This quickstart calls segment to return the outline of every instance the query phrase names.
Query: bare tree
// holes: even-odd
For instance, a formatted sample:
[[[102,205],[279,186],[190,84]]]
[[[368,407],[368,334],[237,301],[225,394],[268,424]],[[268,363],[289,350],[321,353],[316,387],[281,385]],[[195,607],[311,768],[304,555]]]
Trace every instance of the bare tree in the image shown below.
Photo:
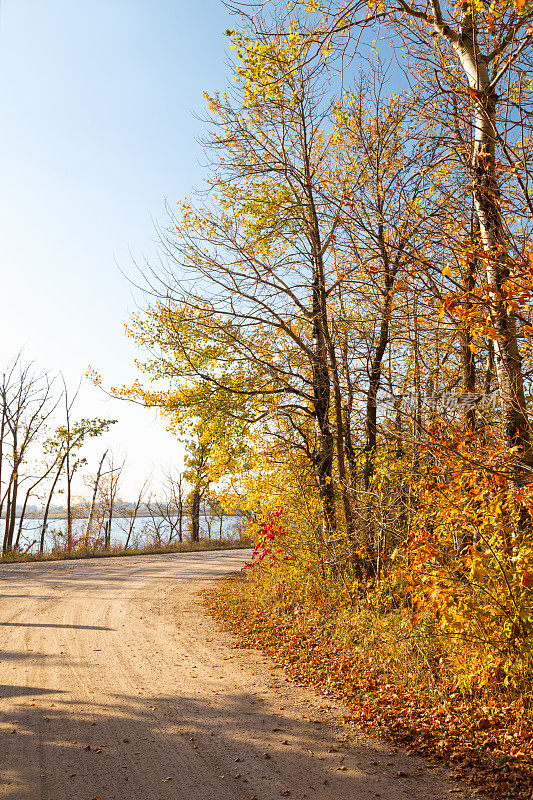
[[[185,498],[185,482],[183,473],[175,474],[169,470],[164,474],[164,483],[162,489],[164,495],[162,499],[155,502],[156,507],[162,519],[164,519],[168,529],[168,545],[177,536],[179,542],[183,541],[183,522]]]
[[[100,460],[94,483],[93,492],[87,520],[84,542],[84,548],[87,549],[89,544],[89,540],[96,501],[100,479],[102,474],[102,468],[108,451],[105,450]]]
[[[105,479],[99,483],[100,501],[102,512],[104,531],[104,549],[109,551],[111,544],[111,534],[116,502],[120,485],[120,481],[125,463],[125,459],[115,467],[113,453],[108,458],[109,469],[100,476]]]
[[[0,387],[0,401],[2,405],[2,465],[6,462],[8,473],[3,486],[0,483],[0,514],[5,506],[5,525],[3,543],[3,553],[10,552],[13,548],[13,543],[17,514],[17,505],[19,488],[25,479],[23,475],[23,465],[28,460],[32,446],[43,432],[57,404],[54,398],[53,383],[47,373],[35,373],[33,364],[24,365],[18,355],[3,377]],[[42,481],[38,480],[36,485]]]
[[[139,511],[140,508],[144,500],[149,483],[149,479],[146,479],[139,490],[134,506],[131,510],[129,516],[128,529],[124,545],[124,549],[127,550],[129,546]]]

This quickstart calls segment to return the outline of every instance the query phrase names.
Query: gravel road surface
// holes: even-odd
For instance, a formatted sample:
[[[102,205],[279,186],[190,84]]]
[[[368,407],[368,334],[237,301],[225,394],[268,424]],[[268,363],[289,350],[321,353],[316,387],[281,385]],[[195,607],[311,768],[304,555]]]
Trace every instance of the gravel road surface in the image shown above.
[[[240,568],[248,554],[243,550],[0,566],[0,799],[5,800],[276,800],[282,797],[322,800],[442,800],[449,797],[466,798],[469,794],[449,781],[445,772],[362,736],[342,722],[343,707],[291,682],[262,654],[236,648],[233,639],[204,614],[196,593],[215,579]]]

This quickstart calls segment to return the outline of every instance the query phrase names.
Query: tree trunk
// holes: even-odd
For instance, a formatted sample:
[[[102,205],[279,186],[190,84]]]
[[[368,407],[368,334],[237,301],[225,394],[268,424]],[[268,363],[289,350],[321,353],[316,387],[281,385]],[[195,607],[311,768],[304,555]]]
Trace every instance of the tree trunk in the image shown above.
[[[72,522],[71,499],[71,486],[72,476],[70,470],[70,441],[67,439],[66,467],[67,487],[67,552],[70,552],[72,548]]]
[[[487,356],[485,368],[484,381],[484,393],[489,396],[494,375],[494,343],[492,339],[487,340]]]
[[[357,471],[357,466],[356,453],[352,437],[351,424],[354,396],[353,384],[350,375],[350,368],[348,356],[348,338],[345,334],[341,347],[342,366],[345,374],[346,390],[343,406],[344,434],[344,451],[350,474],[351,498],[354,499],[358,476]],[[339,290],[339,300],[342,314],[345,313],[342,297]]]
[[[503,432],[509,446],[519,446],[525,463],[532,463],[532,456],[522,372],[522,361],[518,346],[515,315],[507,313],[504,284],[509,276],[509,266],[503,238],[503,225],[500,214],[499,193],[494,174],[494,150],[493,137],[482,130],[477,134],[482,121],[479,116],[476,127],[476,146],[473,162],[474,195],[482,240],[487,256],[487,283],[496,291],[492,296],[491,313],[492,323],[499,336],[494,342],[496,374],[499,388]],[[494,118],[494,101],[489,95],[483,102],[486,112],[482,117]]]
[[[317,434],[317,444],[315,460],[315,467],[318,486],[323,512],[322,531],[325,538],[329,538],[336,529],[336,519],[335,498],[333,480],[333,464],[334,442],[329,420],[330,402],[330,380],[325,343],[319,320],[320,310],[318,299],[317,277],[315,278],[313,289],[313,301],[314,311],[313,330],[315,342],[315,357],[312,371],[314,412]]]
[[[8,502],[6,510],[6,518],[3,551],[5,553],[10,552],[13,548],[13,540],[16,521],[16,510],[18,490],[20,461],[15,460],[13,466],[10,482],[8,497]],[[14,438],[14,450],[17,443],[16,438]]]
[[[312,374],[314,413],[317,435],[317,447],[314,462],[316,476],[322,507],[322,536],[327,539],[335,532],[337,527],[333,473],[334,448],[335,444],[329,418],[330,410],[331,389],[327,332],[327,310],[324,279],[322,247],[319,224],[314,199],[306,127],[304,122],[302,128],[302,155],[306,179],[305,194],[308,205],[309,221],[309,241],[312,260],[312,328],[314,343],[314,358],[312,366]],[[306,117],[302,113],[302,121]]]
[[[92,499],[88,517],[87,522],[86,530],[84,540],[84,546],[87,550],[89,539],[90,529],[92,521],[92,516],[96,499],[97,492],[101,474],[103,463],[107,454],[107,449],[103,455],[99,464],[94,486]]]
[[[492,326],[497,332],[494,341],[496,375],[498,382],[503,435],[509,447],[519,447],[521,464],[530,465],[533,461],[523,381],[522,362],[518,346],[515,313],[508,313],[504,284],[509,276],[510,262],[501,212],[500,193],[496,172],[495,148],[496,136],[496,111],[497,95],[491,84],[487,62],[477,45],[471,9],[465,6],[461,17],[461,36],[454,46],[474,94],[473,147],[471,170],[473,198],[486,265],[487,282],[492,290],[490,314]]]
[[[113,514],[113,507],[114,503],[113,499],[110,499],[110,507],[108,521],[108,539],[107,548],[105,549],[110,549],[111,533]]]
[[[11,499],[12,483],[10,478],[10,482],[8,488],[6,502],[6,508],[4,524],[3,552],[4,553],[8,552],[9,544],[9,530],[11,522],[11,518],[12,504]]]
[[[366,404],[365,433],[365,445],[364,449],[365,459],[363,477],[364,489],[368,493],[375,468],[375,462],[377,443],[377,396],[381,385],[382,362],[389,340],[390,318],[392,303],[392,289],[394,284],[395,272],[391,270],[387,258],[385,264],[385,281],[383,293],[384,297],[379,335],[377,344],[370,370]]]
[[[25,498],[19,519],[19,522],[17,530],[17,534],[14,547],[14,551],[17,552],[19,547],[21,535],[22,533],[23,523],[30,494],[31,490],[35,487],[32,486],[26,494]]]
[[[422,404],[421,381],[420,358],[419,338],[418,315],[418,298],[416,295],[413,307],[413,359],[414,363],[413,374],[414,402],[412,425],[412,470],[414,475],[418,477],[420,470],[420,446],[422,430]]]
[[[201,490],[197,485],[194,489],[192,494],[190,511],[191,517],[191,542],[200,542],[200,512]]]
[[[124,549],[127,550],[129,545],[130,540],[132,535],[138,512],[140,505],[142,501],[142,493],[140,493],[134,510],[131,519],[127,537],[125,542]]]
[[[66,453],[61,460],[59,467],[50,490],[45,509],[41,531],[39,552],[42,555],[44,551],[44,544],[47,526],[48,515],[54,492],[65,462]]]
[[[3,450],[4,448],[4,439],[6,423],[6,401],[5,392],[2,391],[1,395],[2,409],[2,420],[0,426],[0,521],[2,518],[4,502],[4,497],[1,492],[2,488],[2,475],[4,460]]]
[[[18,494],[18,471],[21,463],[17,463],[16,470],[13,480],[13,486],[11,502],[11,509],[8,544],[8,551],[12,550],[13,540],[16,521],[17,498]]]
[[[460,337],[461,343],[461,364],[464,390],[466,394],[465,403],[466,401],[465,419],[467,430],[474,432],[476,428],[476,412],[475,403],[476,381],[476,371],[475,356],[473,350],[473,339],[468,321],[462,324]],[[463,291],[467,299],[467,304],[470,304],[470,297],[475,288],[477,271],[477,259],[474,255],[467,259],[464,271],[463,282]],[[479,241],[479,225],[476,217],[472,228],[471,245],[477,248]]]

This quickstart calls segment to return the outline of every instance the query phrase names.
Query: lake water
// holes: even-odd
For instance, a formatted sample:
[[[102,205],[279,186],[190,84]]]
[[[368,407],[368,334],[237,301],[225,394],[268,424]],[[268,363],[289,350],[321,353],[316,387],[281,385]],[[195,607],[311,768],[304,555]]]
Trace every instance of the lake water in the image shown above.
[[[167,543],[170,532],[170,525],[168,521],[160,517],[142,517],[135,520],[130,540],[130,546],[141,546],[152,543],[157,529],[163,543]],[[221,526],[220,518],[200,515],[200,534],[201,538],[213,539],[237,537],[243,522],[242,518],[233,516],[223,517]],[[64,539],[66,532],[67,523],[65,519],[49,519],[45,539],[45,550],[50,550],[56,541]],[[42,525],[42,519],[25,519],[21,536],[21,549],[25,550],[31,542],[40,540]],[[118,517],[112,520],[111,535],[111,546],[124,546],[131,524],[131,520]],[[75,519],[73,523],[73,533],[74,537],[82,536],[86,530],[87,519]],[[190,539],[190,520],[189,516],[184,516],[182,527],[184,540]],[[3,537],[5,521],[0,519],[0,537]],[[172,541],[178,541],[177,526]],[[31,551],[38,549],[38,544],[33,544]],[[17,519],[15,531],[15,539],[19,523]]]

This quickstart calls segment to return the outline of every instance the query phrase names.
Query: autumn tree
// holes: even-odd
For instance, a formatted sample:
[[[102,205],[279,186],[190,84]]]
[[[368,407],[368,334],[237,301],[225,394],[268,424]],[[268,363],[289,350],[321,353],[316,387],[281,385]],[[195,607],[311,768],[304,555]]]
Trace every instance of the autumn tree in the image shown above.
[[[482,312],[486,317],[485,323],[477,326],[479,334],[488,336],[494,344],[494,362],[500,398],[502,431],[510,448],[517,447],[522,467],[529,467],[532,457],[528,417],[524,389],[524,374],[519,343],[520,308],[524,296],[519,277],[523,270],[532,207],[528,186],[529,164],[529,92],[527,75],[530,68],[532,12],[519,2],[500,1],[487,8],[464,2],[457,8],[443,8],[438,0],[425,3],[395,2],[376,4],[360,0],[345,4],[334,2],[318,3],[301,0],[290,7],[307,12],[308,40],[314,43],[316,55],[325,47],[345,52],[351,37],[358,41],[361,28],[389,34],[392,48],[408,47],[411,75],[419,76],[426,88],[418,112],[441,123],[440,139],[449,145],[449,163],[461,164],[455,177],[471,195],[479,237],[478,253],[486,274],[485,301]],[[241,10],[259,32],[275,3],[260,4],[267,17],[254,16],[243,6]],[[292,24],[285,15],[284,25],[287,34]]]
[[[326,539],[337,529],[334,465],[336,459],[346,529],[354,536],[344,452],[339,373],[327,298],[338,281],[333,264],[327,262],[339,216],[317,191],[322,162],[328,159],[332,143],[319,126],[331,111],[331,101],[325,101],[318,76],[308,72],[303,65],[294,70],[294,57],[299,43],[295,40],[262,45],[275,51],[277,57],[258,61],[251,42],[234,38],[239,57],[235,73],[243,89],[235,101],[218,95],[208,99],[214,121],[211,146],[218,160],[209,207],[182,203],[163,239],[170,266],[168,274],[156,276],[175,305],[169,309],[175,320],[186,318],[188,308],[202,320],[211,342],[221,337],[231,341],[229,352],[236,366],[230,380],[210,375],[198,368],[197,377],[219,394],[248,398],[248,419],[269,414],[288,414],[313,463],[323,507],[323,528]],[[269,91],[269,70],[280,78],[275,92]],[[314,419],[315,433],[310,436],[305,420]],[[190,350],[183,349],[183,359],[191,369]],[[330,413],[333,406],[335,434]]]

